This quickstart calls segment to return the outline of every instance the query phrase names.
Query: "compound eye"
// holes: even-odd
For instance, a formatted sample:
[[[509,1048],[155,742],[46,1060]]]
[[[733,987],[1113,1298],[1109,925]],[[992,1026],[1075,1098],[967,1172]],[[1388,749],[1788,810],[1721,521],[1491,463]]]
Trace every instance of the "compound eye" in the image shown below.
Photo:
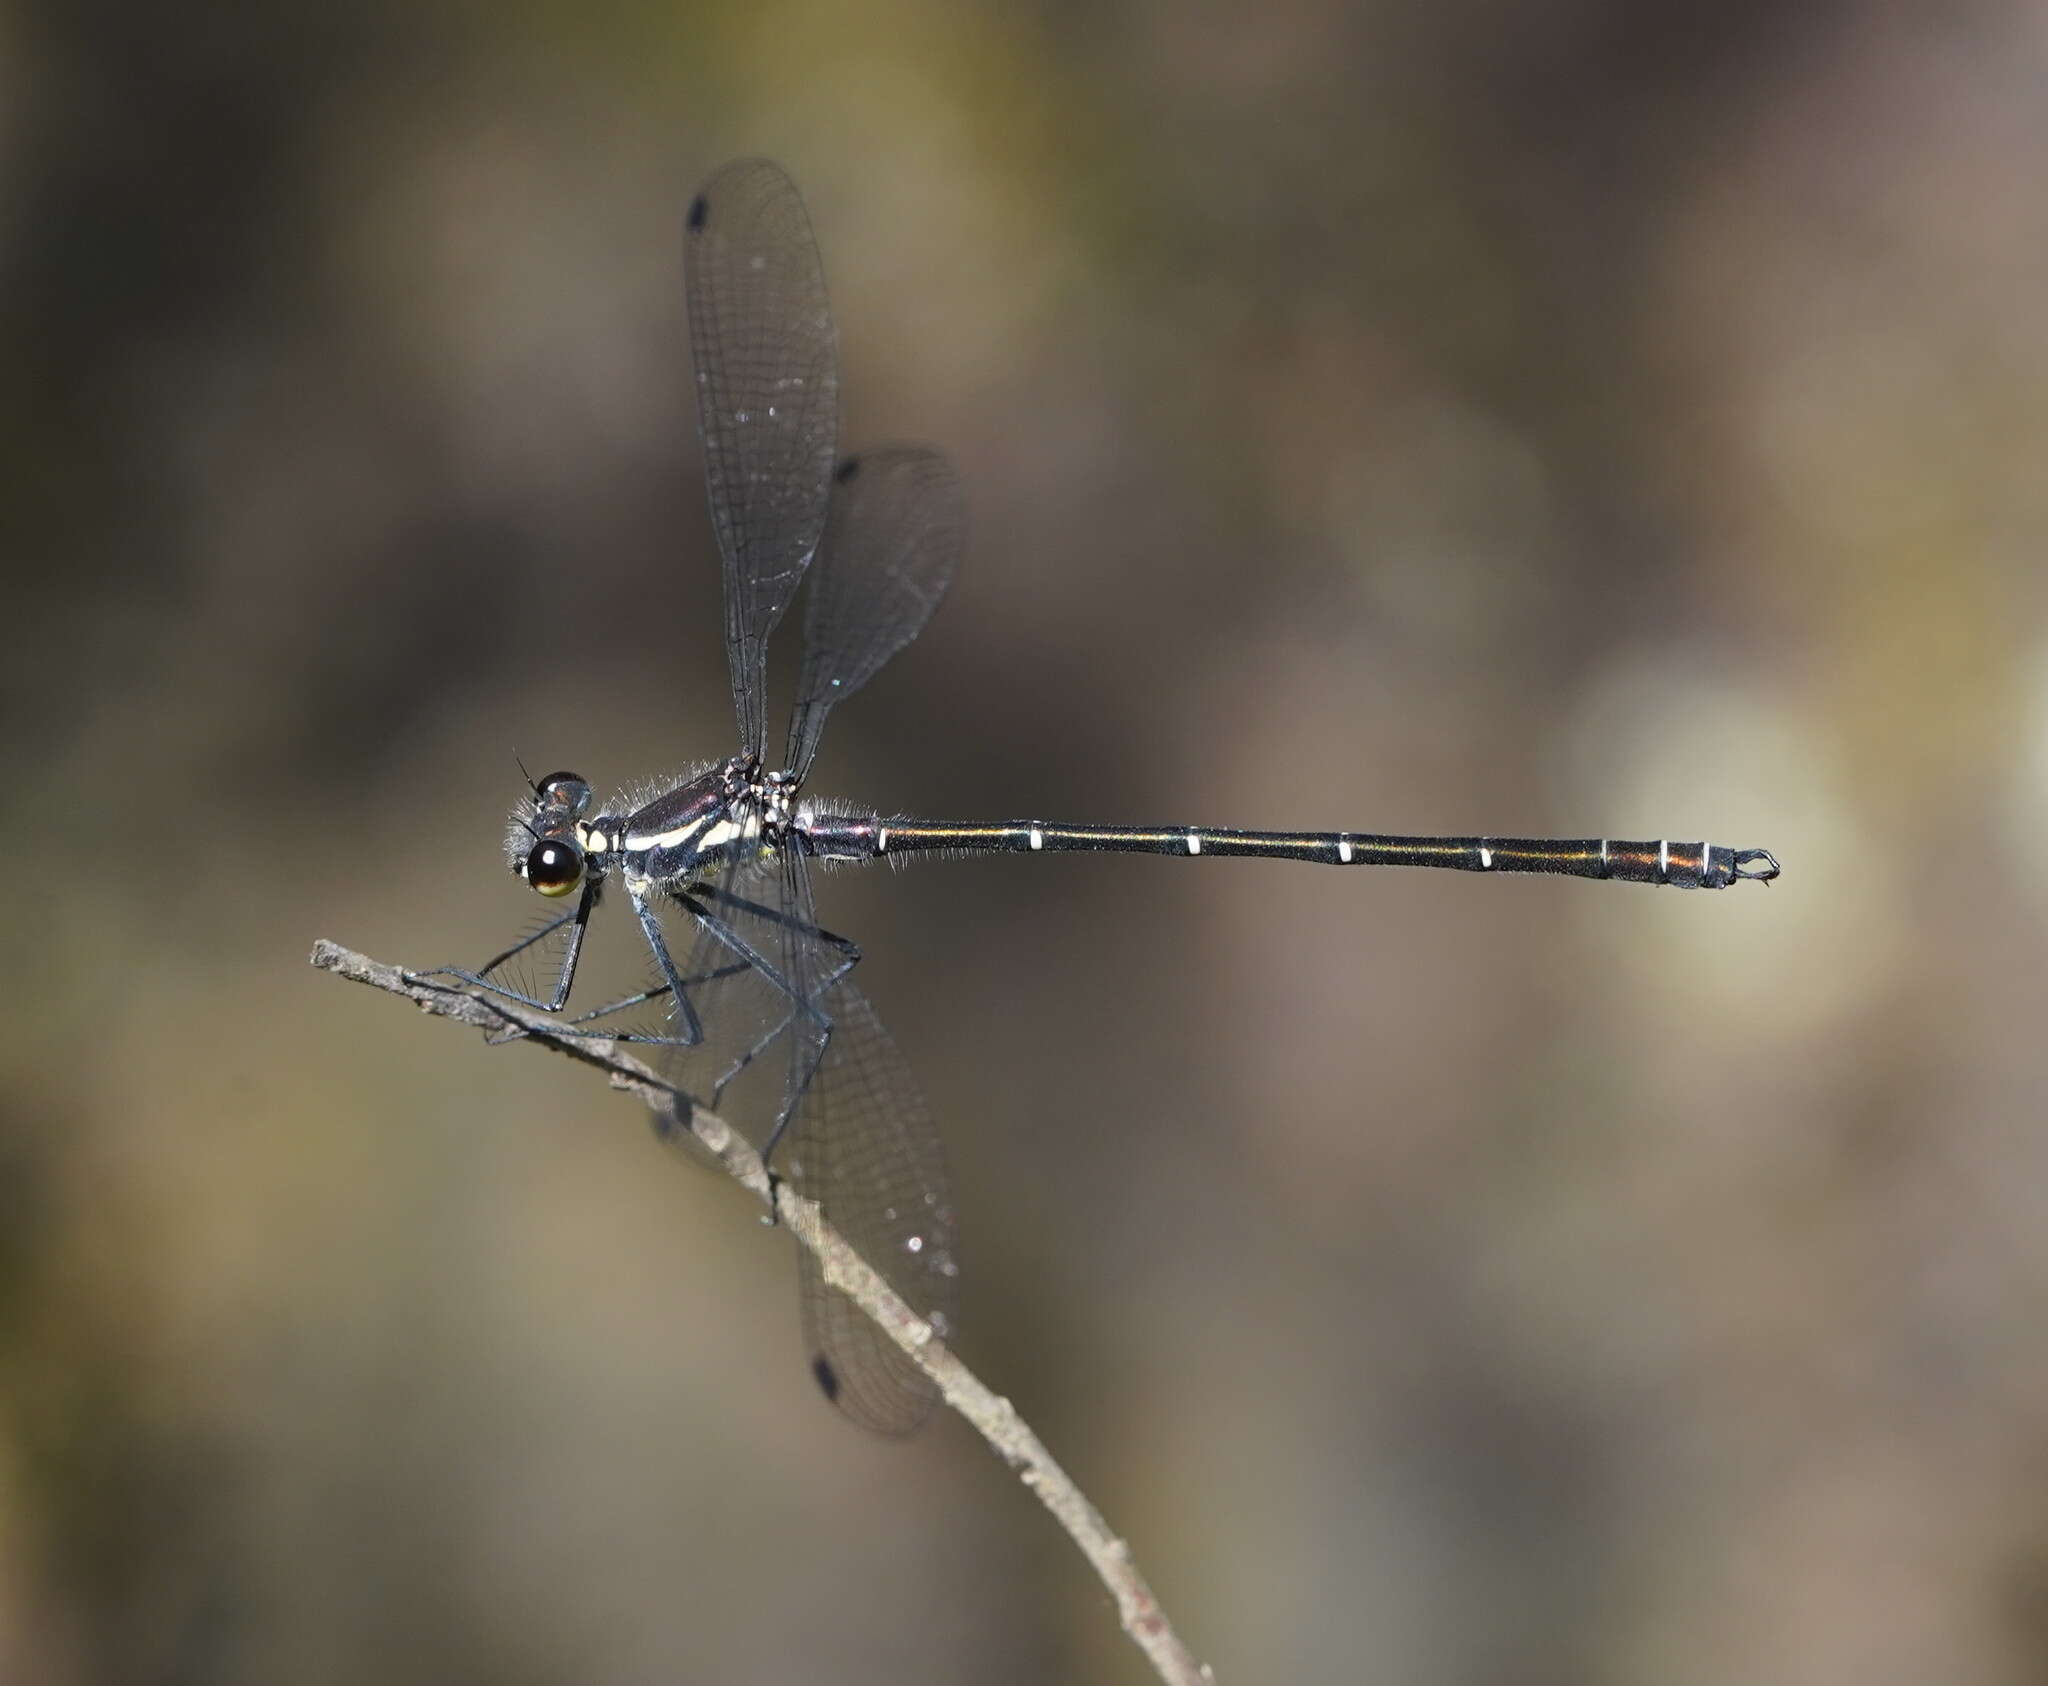
[[[548,897],[561,897],[575,889],[583,877],[584,859],[580,850],[573,844],[561,839],[543,839],[534,846],[527,858],[524,876],[531,887]]]
[[[577,774],[567,771],[557,771],[546,776],[535,784],[536,802],[543,807],[557,807],[565,809],[574,817],[580,818],[588,808],[592,794],[589,785]]]

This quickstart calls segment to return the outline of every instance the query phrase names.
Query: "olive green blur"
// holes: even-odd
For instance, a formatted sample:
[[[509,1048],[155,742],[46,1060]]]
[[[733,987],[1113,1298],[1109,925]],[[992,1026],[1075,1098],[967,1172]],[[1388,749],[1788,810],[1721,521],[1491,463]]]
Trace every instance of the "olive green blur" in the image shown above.
[[[820,873],[821,917],[868,950],[861,980],[926,1086],[952,1155],[966,1270],[960,1349],[1088,1487],[1221,1681],[1449,1686],[2000,1685],[2040,1679],[2048,1636],[2048,262],[2048,25],[2026,0],[1943,6],[913,0],[204,6],[35,0],[0,10],[0,484],[8,984],[0,1027],[0,1680],[32,1686],[742,1686],[1145,1681],[1105,1597],[1046,1517],[957,1422],[891,1445],[849,1429],[803,1374],[789,1243],[570,1062],[481,1040],[306,967],[319,935],[405,965],[476,964],[552,908],[506,870],[505,819],[528,768],[573,767],[609,796],[735,747],[680,289],[684,207],[726,159],[773,155],[812,207],[840,328],[847,444],[929,439],[962,467],[972,540],[951,599],[825,736],[817,794],[942,819],[1712,842],[1773,850],[1784,877],[1710,896],[1564,879],[1047,853]],[[591,933],[592,979],[639,962],[617,906]]]

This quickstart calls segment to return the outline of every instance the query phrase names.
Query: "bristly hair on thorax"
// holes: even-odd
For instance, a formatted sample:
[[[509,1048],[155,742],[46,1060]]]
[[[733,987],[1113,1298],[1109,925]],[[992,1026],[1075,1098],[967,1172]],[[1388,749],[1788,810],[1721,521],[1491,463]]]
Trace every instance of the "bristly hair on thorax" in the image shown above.
[[[603,814],[622,821],[655,798],[710,771],[718,762],[708,760],[693,764],[672,776],[643,778],[628,785],[586,817],[593,818]],[[536,824],[542,807],[537,789],[525,789],[509,814],[503,841],[508,868],[517,876],[537,838]]]

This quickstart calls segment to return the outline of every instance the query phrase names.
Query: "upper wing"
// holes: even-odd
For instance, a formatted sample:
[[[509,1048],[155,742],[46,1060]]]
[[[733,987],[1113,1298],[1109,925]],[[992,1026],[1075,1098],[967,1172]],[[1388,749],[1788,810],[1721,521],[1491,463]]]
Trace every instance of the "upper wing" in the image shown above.
[[[792,600],[824,528],[837,435],[838,385],[835,336],[817,247],[801,197],[782,168],[765,160],[742,160],[719,171],[693,202],[687,217],[685,279],[711,515],[723,559],[728,658],[743,747],[757,756],[765,749],[766,646],[769,636]]]
[[[927,447],[891,446],[845,459],[835,473],[829,522],[809,586],[802,667],[786,765],[800,777],[809,770],[829,709],[857,690],[921,631],[949,584],[966,545],[966,502],[959,478],[941,454]]]

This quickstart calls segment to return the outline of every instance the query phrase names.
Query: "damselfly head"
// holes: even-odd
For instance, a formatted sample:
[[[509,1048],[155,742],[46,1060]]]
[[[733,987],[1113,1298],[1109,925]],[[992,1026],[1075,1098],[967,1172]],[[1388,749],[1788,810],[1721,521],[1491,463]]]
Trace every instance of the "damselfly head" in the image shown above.
[[[560,770],[531,783],[530,793],[512,811],[506,837],[506,856],[509,869],[541,894],[556,898],[571,893],[583,880],[587,868],[584,817],[592,803],[591,786],[578,774]]]

